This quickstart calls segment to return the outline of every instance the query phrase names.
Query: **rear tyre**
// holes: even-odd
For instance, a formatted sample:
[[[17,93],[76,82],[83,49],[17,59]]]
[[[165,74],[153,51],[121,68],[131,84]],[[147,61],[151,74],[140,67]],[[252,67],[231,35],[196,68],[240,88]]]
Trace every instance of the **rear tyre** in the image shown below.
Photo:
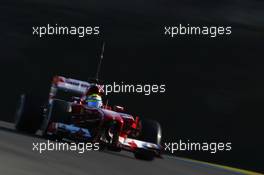
[[[162,132],[160,124],[157,121],[144,119],[145,120],[141,120],[141,132],[138,139],[144,141],[152,143],[159,145],[161,144],[161,140]],[[150,161],[154,159],[155,157],[155,152],[142,149],[138,150],[134,153],[135,158],[143,160],[147,160]]]
[[[42,117],[42,113],[41,106],[37,100],[32,96],[30,95],[22,94],[19,98],[17,107],[15,115],[15,126],[16,130],[30,134],[35,134],[40,127],[43,118]]]

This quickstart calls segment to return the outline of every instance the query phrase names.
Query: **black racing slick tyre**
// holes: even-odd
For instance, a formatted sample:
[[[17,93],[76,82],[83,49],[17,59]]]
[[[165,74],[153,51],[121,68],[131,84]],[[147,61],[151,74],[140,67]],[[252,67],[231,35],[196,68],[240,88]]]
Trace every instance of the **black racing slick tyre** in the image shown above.
[[[153,143],[159,145],[161,144],[161,140],[162,132],[160,124],[157,121],[145,119],[143,120],[141,120],[141,131],[138,139],[142,141]],[[152,161],[155,157],[155,153],[152,151],[150,151],[142,149],[143,150],[137,150],[134,154],[137,159]]]
[[[69,102],[62,100],[58,99],[54,99],[51,104],[50,109],[49,123],[50,122],[56,122],[65,123],[69,123],[69,110],[70,106]]]
[[[68,124],[70,121],[70,116],[69,111],[70,107],[70,103],[69,103],[66,101],[58,99],[53,99],[51,103],[48,106],[48,108],[46,118],[43,123],[45,125],[43,129],[42,130],[42,136],[48,138],[47,133],[48,126],[53,122],[63,123]]]
[[[42,117],[42,113],[41,106],[37,100],[31,95],[22,94],[19,98],[15,115],[15,127],[17,131],[24,132],[30,134],[35,134],[40,127],[43,118]]]

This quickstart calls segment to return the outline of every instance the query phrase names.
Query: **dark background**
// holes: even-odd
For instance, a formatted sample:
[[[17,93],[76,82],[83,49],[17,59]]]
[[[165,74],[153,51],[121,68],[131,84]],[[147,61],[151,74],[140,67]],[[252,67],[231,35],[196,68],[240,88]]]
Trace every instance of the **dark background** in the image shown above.
[[[166,93],[148,96],[140,95],[111,95],[110,104],[121,104],[134,114],[145,117],[156,119],[162,124],[164,141],[190,140],[200,142],[206,141],[227,142],[233,143],[231,152],[223,152],[212,155],[210,153],[180,152],[177,155],[248,169],[263,171],[264,154],[263,127],[263,113],[264,81],[263,56],[264,2],[257,0],[234,0],[214,2],[208,1],[171,1],[165,0],[153,2],[149,0],[119,1],[89,0],[67,1],[59,0],[55,2],[48,0],[29,1],[3,0],[0,4],[0,25],[1,57],[0,61],[1,89],[1,119],[9,121],[13,120],[14,107],[18,94],[26,90],[38,91],[39,95],[46,94],[52,76],[57,74],[79,79],[85,80],[95,74],[102,41],[106,41],[105,57],[100,77],[108,82],[121,81],[129,83],[166,84]],[[164,36],[164,26],[171,25],[177,26],[179,23],[195,25],[201,25],[232,26],[232,35],[217,38],[188,36],[172,38]],[[46,25],[51,24],[83,26],[97,25],[101,27],[101,35],[83,38],[65,36],[65,37],[52,36],[40,38],[32,35],[32,26]]]

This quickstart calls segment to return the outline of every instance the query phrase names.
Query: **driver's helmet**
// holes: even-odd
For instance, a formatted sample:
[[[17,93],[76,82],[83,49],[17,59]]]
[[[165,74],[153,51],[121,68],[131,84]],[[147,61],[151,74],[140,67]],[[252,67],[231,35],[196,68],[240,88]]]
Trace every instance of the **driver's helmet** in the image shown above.
[[[96,94],[92,94],[87,96],[85,101],[86,101],[87,106],[92,107],[98,108],[102,107],[102,99],[100,95]]]

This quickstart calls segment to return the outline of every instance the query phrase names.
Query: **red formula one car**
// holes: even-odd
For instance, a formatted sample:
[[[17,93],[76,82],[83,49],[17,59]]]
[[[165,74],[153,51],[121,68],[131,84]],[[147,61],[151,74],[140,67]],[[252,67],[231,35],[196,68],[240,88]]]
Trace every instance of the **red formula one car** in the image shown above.
[[[89,107],[85,102],[84,97],[91,87],[98,86],[99,93],[103,93],[103,89],[101,85],[91,83],[83,81],[67,78],[60,76],[55,76],[53,79],[47,104],[41,110],[32,96],[27,94],[21,95],[18,107],[16,111],[15,122],[16,130],[29,133],[35,133],[40,130],[42,136],[50,139],[63,140],[78,142],[88,142],[99,143],[100,148],[106,148],[115,151],[127,150],[133,152],[137,159],[152,160],[156,157],[160,157],[162,152],[161,141],[161,128],[158,122],[137,117],[125,113],[123,107],[118,106],[110,107],[107,105],[103,105],[100,107]]]

